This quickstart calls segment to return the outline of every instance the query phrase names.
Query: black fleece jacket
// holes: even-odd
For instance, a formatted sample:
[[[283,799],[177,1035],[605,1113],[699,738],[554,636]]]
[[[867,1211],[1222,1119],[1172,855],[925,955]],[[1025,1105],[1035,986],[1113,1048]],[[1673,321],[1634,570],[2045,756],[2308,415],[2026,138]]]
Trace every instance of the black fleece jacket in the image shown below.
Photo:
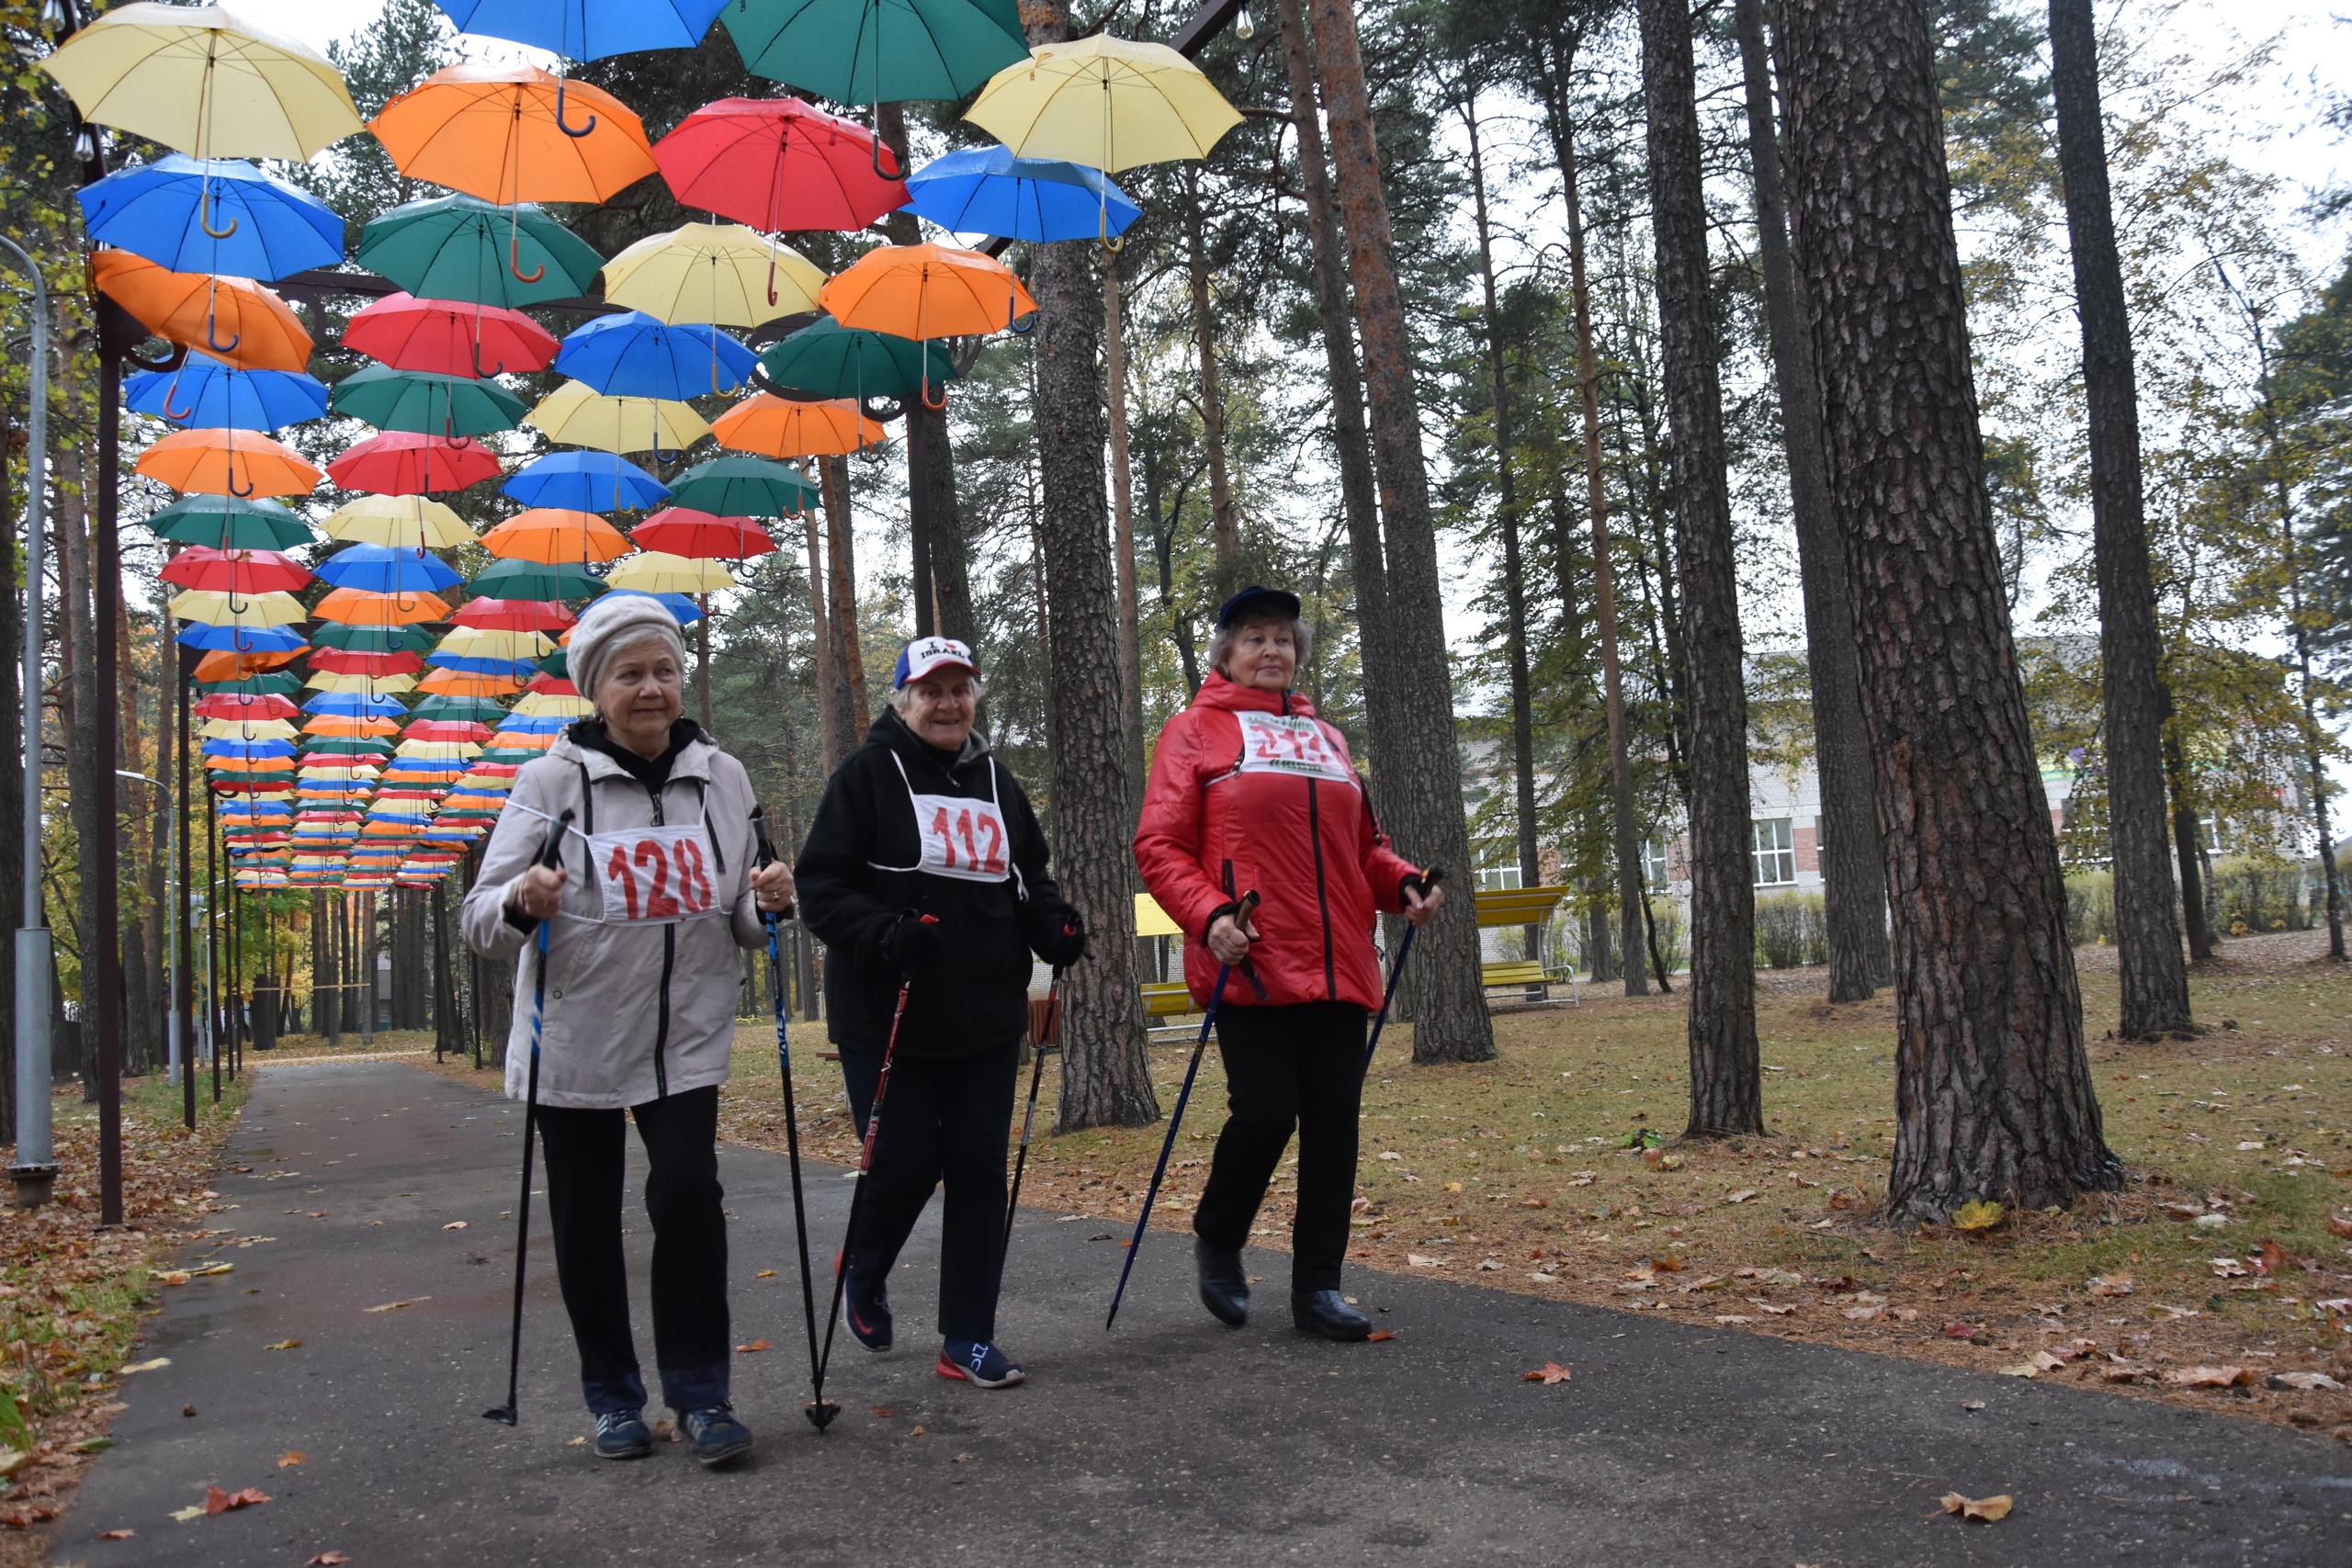
[[[801,919],[828,948],[825,983],[830,1040],[844,1051],[880,1053],[888,1039],[902,976],[884,955],[889,933],[909,911],[934,916],[940,924],[941,959],[913,976],[898,1048],[911,1057],[950,1059],[1004,1045],[1025,1032],[1032,957],[1069,908],[1049,875],[1047,845],[1020,782],[991,757],[985,739],[974,732],[954,756],[927,744],[887,707],[872,725],[867,740],[831,776],[795,868]],[[918,866],[922,852],[910,792],[988,800],[992,785],[1009,839],[1010,878],[992,885],[885,867]]]

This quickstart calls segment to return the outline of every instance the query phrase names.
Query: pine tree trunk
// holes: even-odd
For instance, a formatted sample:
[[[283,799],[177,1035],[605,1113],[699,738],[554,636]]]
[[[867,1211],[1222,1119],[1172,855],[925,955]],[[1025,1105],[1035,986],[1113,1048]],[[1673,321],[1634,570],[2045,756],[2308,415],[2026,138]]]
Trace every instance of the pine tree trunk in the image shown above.
[[[1736,21],[1745,71],[1748,135],[1771,349],[1780,400],[1806,627],[1808,671],[1823,829],[1818,838],[1828,952],[1828,999],[1833,1002],[1865,1000],[1889,981],[1883,863],[1856,671],[1851,606],[1847,602],[1841,549],[1827,498],[1819,398],[1806,337],[1806,318],[1791,253],[1762,0],[1737,0]]]
[[[1159,1116],[1145,1049],[1145,1023],[1136,972],[1129,780],[1118,657],[1117,606],[1104,497],[1104,417],[1096,339],[1102,296],[1090,266],[1093,240],[1038,243],[1032,251],[1030,287],[1040,310],[1031,341],[1035,361],[1035,423],[1042,498],[1040,548],[1046,582],[1053,748],[1051,804],[1058,884],[1087,922],[1089,955],[1065,975],[1059,1129],[1149,1123]],[[1032,45],[1062,41],[1069,37],[1069,15],[1060,0],[1032,0],[1023,12]]]
[[[1124,306],[1118,255],[1110,253],[1102,259],[1104,332],[1105,384],[1108,402],[1114,547],[1119,619],[1119,656],[1130,784],[1137,793],[1128,803],[1128,811],[1139,818],[1145,773],[1139,637],[1139,618],[1127,413]]]
[[[829,621],[843,755],[862,743],[874,714],[868,703],[868,689],[861,654],[849,470],[845,458],[837,456],[820,458],[829,539]]]
[[[2119,1033],[2127,1039],[2194,1033],[2171,865],[2161,737],[2171,702],[2162,678],[2162,655],[2144,519],[2132,343],[2110,203],[2091,0],[2050,0],[2052,84],[2084,353],[2096,568],[2101,629],[2103,730],[2120,998]]]
[[[61,683],[69,815],[76,840],[74,936],[82,977],[76,1048],[67,1065],[81,1075],[85,1103],[97,1098],[96,1008],[91,981],[97,972],[96,945],[100,940],[97,879],[81,873],[96,860],[96,738],[98,705],[109,699],[96,690],[96,656],[90,604],[91,561],[85,460],[80,446],[69,443],[58,454],[60,505],[55,509],[60,592],[58,608],[66,677]]]
[[[1238,590],[1240,543],[1238,518],[1229,472],[1224,403],[1210,292],[1208,261],[1197,163],[1183,163],[1185,257],[1194,331],[1203,430],[1210,482],[1216,598],[1221,603]]]
[[[1311,16],[1359,321],[1387,547],[1387,615],[1381,630],[1393,644],[1385,701],[1396,711],[1394,752],[1379,759],[1379,797],[1386,829],[1408,858],[1456,870],[1464,894],[1471,861],[1464,815],[1438,560],[1412,366],[1412,344],[1396,275],[1392,233],[1352,8],[1345,0],[1312,0]],[[1492,1060],[1496,1052],[1484,991],[1474,901],[1453,898],[1423,931],[1416,948],[1420,957],[1398,987],[1413,1022],[1416,1063]]]
[[[1729,507],[1718,367],[1722,355],[1712,293],[1689,0],[1642,0],[1641,24],[1663,364],[1670,429],[1687,711],[1690,880],[1690,1114],[1686,1136],[1762,1133],[1759,1050],[1754,1013],[1754,880],[1744,653],[1738,614],[1736,550]]]
[[[42,541],[28,541],[19,534],[10,483],[13,462],[7,404],[0,403],[0,662],[8,666],[0,675],[0,768],[12,775],[0,788],[0,866],[13,869],[14,876],[0,871],[0,897],[12,901],[9,931],[22,926],[20,879],[26,873],[21,852],[23,821],[20,762],[22,754],[21,674],[25,564],[38,552]],[[16,945],[12,938],[0,954],[0,1123],[12,1138],[15,1127]],[[27,486],[30,485],[39,456],[28,448]]]
[[[1987,493],[1931,41],[1924,11],[1863,0],[1785,0],[1781,40],[1793,242],[1809,306],[1829,482],[1854,606],[1864,716],[1874,763],[1894,919],[1897,1028],[1896,1141],[1886,1212],[1893,1222],[1939,1222],[1973,1199],[2038,1210],[2121,1183],[2091,1081],[2055,841],[2018,674]]]
[[[836,698],[838,679],[832,648],[824,560],[824,546],[816,508],[805,509],[803,517],[812,623],[812,662],[822,762],[829,775],[845,757],[849,749],[842,742],[842,703]]]
[[[2193,783],[2177,731],[2177,720],[2167,719],[2165,730],[2165,759],[2168,789],[2173,807],[2173,831],[2182,894],[2181,906],[2191,963],[2203,963],[2213,957],[2215,936],[2206,912],[2205,882],[2200,855],[2203,829],[2193,790]]]
[[[977,649],[978,626],[972,602],[969,576],[969,545],[963,524],[957,497],[952,429],[944,414],[933,421],[925,443],[930,502],[930,538],[933,582],[940,633]]]

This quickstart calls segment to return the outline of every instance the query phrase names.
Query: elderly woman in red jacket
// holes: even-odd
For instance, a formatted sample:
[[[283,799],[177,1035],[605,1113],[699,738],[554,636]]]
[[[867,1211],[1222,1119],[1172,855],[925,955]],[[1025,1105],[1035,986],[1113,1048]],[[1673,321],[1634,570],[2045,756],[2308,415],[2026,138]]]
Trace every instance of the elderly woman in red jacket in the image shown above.
[[[1372,936],[1376,909],[1426,923],[1444,896],[1388,846],[1341,737],[1291,684],[1312,649],[1295,594],[1251,586],[1223,605],[1211,648],[1211,671],[1188,708],[1172,717],[1159,735],[1134,850],[1153,897],[1186,933],[1185,975],[1193,1000],[1205,1006],[1221,964],[1235,965],[1215,1021],[1231,1104],[1194,1222],[1200,1296],[1212,1314],[1236,1328],[1246,1323],[1249,1290],[1240,1251],[1294,1128],[1300,1143],[1292,1287],[1293,1319],[1300,1331],[1342,1341],[1365,1338],[1371,1324],[1339,1294],[1353,1189],[1367,1021],[1384,989]],[[1240,897],[1254,889],[1262,901],[1248,925],[1236,919]]]

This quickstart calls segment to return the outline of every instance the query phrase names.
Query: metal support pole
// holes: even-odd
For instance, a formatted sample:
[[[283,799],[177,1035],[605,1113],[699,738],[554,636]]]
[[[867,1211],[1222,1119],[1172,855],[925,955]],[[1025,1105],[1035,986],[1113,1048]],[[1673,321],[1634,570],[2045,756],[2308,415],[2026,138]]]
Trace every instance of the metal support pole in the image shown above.
[[[190,793],[189,729],[190,726],[189,679],[199,651],[181,644],[178,716],[178,804],[174,844],[176,916],[174,930],[175,972],[172,1021],[174,1049],[179,1060],[184,1124],[192,1131],[198,1125],[194,1060],[188,1052],[195,1040],[192,1025],[194,954],[183,945],[193,931],[190,921],[192,861],[190,837],[194,804]]]
[[[119,853],[119,793],[115,775],[119,749],[118,624],[120,615],[120,561],[118,528],[122,364],[127,354],[148,336],[146,329],[108,298],[98,297],[99,351],[98,471],[95,524],[91,542],[91,610],[96,649],[92,708],[95,717],[92,818],[98,827],[93,843],[82,846],[82,875],[96,881],[95,931],[83,934],[83,1010],[85,1025],[95,1029],[99,1135],[100,1225],[119,1225],[123,1219],[120,1078],[121,1051]]]
[[[916,637],[928,637],[935,634],[931,536],[931,504],[929,444],[933,439],[947,439],[945,430],[933,427],[939,415],[923,404],[921,386],[904,403],[909,466],[909,507],[911,568],[910,592],[913,602]]]

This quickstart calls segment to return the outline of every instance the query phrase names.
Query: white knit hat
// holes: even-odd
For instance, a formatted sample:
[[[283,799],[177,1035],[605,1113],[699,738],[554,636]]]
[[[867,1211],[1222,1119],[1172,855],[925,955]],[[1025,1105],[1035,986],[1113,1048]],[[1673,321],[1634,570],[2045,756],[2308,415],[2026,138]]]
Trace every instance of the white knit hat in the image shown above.
[[[568,639],[566,667],[575,687],[591,701],[611,658],[626,647],[650,638],[662,639],[683,670],[684,655],[681,628],[670,609],[658,599],[647,594],[612,591],[595,600],[578,620]]]

